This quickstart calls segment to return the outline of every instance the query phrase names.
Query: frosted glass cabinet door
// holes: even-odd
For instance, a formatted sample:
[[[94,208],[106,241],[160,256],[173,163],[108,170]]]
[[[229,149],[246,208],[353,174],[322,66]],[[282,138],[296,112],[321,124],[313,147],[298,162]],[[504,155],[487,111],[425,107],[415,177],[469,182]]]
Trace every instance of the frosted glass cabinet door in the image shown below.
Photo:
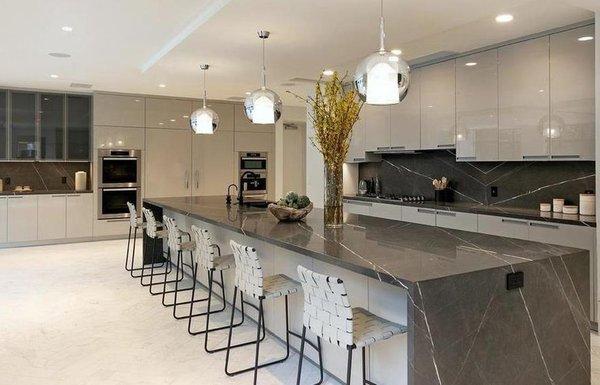
[[[594,80],[594,40],[579,41],[579,37],[594,36],[594,26],[587,26],[556,34],[550,36],[550,60],[551,114],[549,135],[551,140],[550,151],[553,159],[575,159],[594,160],[595,97]]]
[[[467,160],[490,161],[498,159],[498,125],[497,50],[492,50],[456,59],[456,122],[457,126],[456,145],[456,152],[457,160]]]
[[[364,104],[362,108],[362,116],[365,120],[365,147],[366,151],[388,150],[390,146],[390,106],[381,106]]]
[[[498,54],[499,117],[499,160],[538,160],[549,159],[549,139],[547,134],[549,126],[549,37],[547,36],[499,48]]]
[[[426,149],[433,149],[454,148],[455,142],[455,61],[452,60],[428,66],[423,68],[420,81],[421,85],[420,89],[421,105],[421,148]]]
[[[349,162],[357,162],[361,161],[365,159],[365,127],[366,121],[364,117],[364,113],[361,112],[360,118],[355,124],[353,128],[351,140],[349,147],[348,153],[346,159]]]
[[[410,86],[407,94],[403,101],[395,105],[390,105],[391,114],[390,143],[392,150],[413,150],[420,149],[421,145],[420,138],[421,123],[420,108],[420,74],[421,70],[411,70],[410,82]]]

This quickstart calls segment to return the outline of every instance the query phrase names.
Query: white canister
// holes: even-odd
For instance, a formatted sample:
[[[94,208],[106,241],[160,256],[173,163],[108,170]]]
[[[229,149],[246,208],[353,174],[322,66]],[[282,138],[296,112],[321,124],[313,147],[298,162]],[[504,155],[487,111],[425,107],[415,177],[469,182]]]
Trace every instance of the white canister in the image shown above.
[[[87,188],[87,173],[84,171],[79,171],[75,173],[75,191],[85,191]]]
[[[551,204],[549,203],[540,203],[540,211],[543,212],[550,212],[551,210]]]
[[[595,194],[586,193],[580,194],[579,199],[580,202],[579,207],[579,213],[582,215],[591,216],[595,216]]]
[[[553,201],[553,211],[559,213],[563,212],[564,200],[565,199],[559,198],[554,198]]]

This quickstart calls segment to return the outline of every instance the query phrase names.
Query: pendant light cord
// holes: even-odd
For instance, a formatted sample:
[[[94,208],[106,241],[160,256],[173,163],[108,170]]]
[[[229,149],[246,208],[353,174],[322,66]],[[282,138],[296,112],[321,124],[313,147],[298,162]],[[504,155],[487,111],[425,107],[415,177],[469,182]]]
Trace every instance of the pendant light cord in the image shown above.
[[[266,89],[266,74],[265,55],[265,38],[261,38],[262,42],[262,77],[263,89]]]
[[[381,0],[380,3],[380,53],[386,52],[385,51],[384,41],[385,39],[384,23],[383,8],[383,0]]]
[[[206,88],[206,70],[203,70],[203,108],[206,108],[206,95],[207,97]]]

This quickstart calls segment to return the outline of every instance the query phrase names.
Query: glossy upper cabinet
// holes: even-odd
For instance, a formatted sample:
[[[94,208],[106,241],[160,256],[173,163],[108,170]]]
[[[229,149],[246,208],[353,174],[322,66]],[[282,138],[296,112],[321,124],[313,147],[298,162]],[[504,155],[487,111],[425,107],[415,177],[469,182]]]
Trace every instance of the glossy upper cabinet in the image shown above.
[[[391,150],[416,150],[421,148],[421,143],[420,132],[421,128],[420,99],[420,87],[421,69],[411,70],[410,81],[410,85],[407,96],[399,103],[390,106],[390,144]]]
[[[457,160],[470,161],[490,161],[498,159],[498,85],[497,50],[495,49],[456,59],[456,154]]]
[[[499,160],[543,160],[549,158],[550,150],[548,133],[549,120],[549,37],[547,36],[498,48],[499,139]]]
[[[363,104],[361,118],[365,120],[365,151],[382,151],[389,150],[391,146],[390,137],[390,121],[391,117],[390,112],[390,106],[384,106]]]
[[[435,149],[454,148],[455,144],[455,61],[451,60],[422,68],[420,86],[421,135],[421,149]]]
[[[67,113],[66,117],[67,123],[67,160],[88,160],[90,157],[91,148],[90,144],[92,135],[91,109],[92,109],[91,97],[86,95],[67,95]]]
[[[7,141],[8,137],[8,92],[0,89],[0,159],[6,159],[8,154],[8,145]]]
[[[191,135],[190,130],[168,130],[164,129],[146,128],[145,191],[145,197],[190,196],[192,181],[191,156]]]
[[[36,131],[37,131],[36,122],[37,112],[36,114],[37,94],[30,92],[11,92],[11,105],[10,109],[11,119],[11,157],[14,159],[25,160],[27,159],[32,160],[36,158],[37,154]]]
[[[235,132],[258,132],[275,133],[275,124],[254,124],[248,120],[245,114],[243,104],[236,104],[234,108],[235,120]]]
[[[361,112],[359,119],[353,126],[352,134],[347,156],[346,161],[350,163],[360,162],[366,160],[365,147],[365,118],[363,117],[364,113]]]
[[[594,160],[595,103],[594,72],[594,40],[578,41],[580,37],[594,36],[594,26],[588,26],[550,35],[550,130],[545,132],[545,137],[550,137],[550,151],[552,159],[571,159]]]
[[[189,119],[192,112],[192,101],[190,100],[163,98],[146,98],[146,127],[155,128],[164,128],[190,130]]]
[[[144,127],[145,111],[145,101],[143,97],[111,94],[96,93],[94,96],[94,125],[130,127]]]

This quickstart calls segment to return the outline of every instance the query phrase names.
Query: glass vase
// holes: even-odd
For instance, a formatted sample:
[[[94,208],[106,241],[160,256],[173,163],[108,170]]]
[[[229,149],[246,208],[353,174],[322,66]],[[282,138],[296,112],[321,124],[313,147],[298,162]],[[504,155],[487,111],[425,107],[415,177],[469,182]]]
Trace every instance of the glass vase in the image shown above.
[[[325,165],[325,182],[324,213],[324,222],[326,227],[331,228],[338,228],[342,227],[343,219],[343,171],[342,164],[337,165]]]

